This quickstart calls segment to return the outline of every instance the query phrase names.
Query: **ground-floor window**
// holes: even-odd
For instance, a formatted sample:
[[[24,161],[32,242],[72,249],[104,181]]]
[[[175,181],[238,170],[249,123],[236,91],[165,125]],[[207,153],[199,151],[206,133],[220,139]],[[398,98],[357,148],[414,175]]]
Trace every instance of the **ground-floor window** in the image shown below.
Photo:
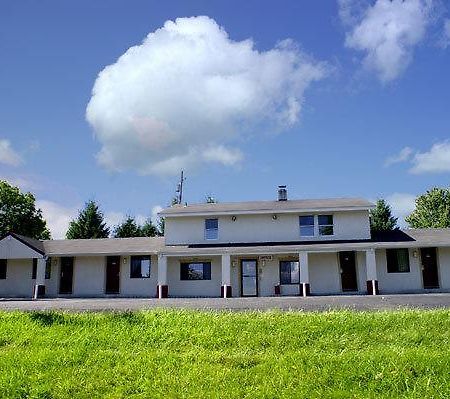
[[[51,258],[47,258],[46,262],[45,273],[45,279],[50,279],[51,277]],[[33,258],[32,269],[32,279],[36,279],[37,271],[37,258]]]
[[[32,279],[36,279],[37,271],[37,258],[33,258],[32,261]]]
[[[211,280],[211,262],[193,262],[191,263],[181,263],[180,268],[180,280]]]
[[[299,262],[297,261],[280,261],[280,284],[299,284]]]
[[[130,271],[130,278],[149,278],[151,270],[151,256],[131,256]]]
[[[399,249],[386,249],[387,267],[387,273],[397,273],[410,272],[409,253],[408,249],[403,248]]]
[[[0,279],[6,279],[7,267],[7,260],[5,259],[0,259]]]

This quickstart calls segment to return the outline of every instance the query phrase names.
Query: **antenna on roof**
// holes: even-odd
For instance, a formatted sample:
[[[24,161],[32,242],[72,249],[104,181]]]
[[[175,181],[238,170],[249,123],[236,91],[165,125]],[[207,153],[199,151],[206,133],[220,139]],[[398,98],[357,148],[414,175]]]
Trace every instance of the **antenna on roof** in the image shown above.
[[[181,175],[179,183],[177,184],[177,188],[176,192],[177,196],[176,196],[178,205],[179,204],[182,204],[183,186],[183,184],[185,180],[184,176],[184,172],[185,171],[181,170]]]

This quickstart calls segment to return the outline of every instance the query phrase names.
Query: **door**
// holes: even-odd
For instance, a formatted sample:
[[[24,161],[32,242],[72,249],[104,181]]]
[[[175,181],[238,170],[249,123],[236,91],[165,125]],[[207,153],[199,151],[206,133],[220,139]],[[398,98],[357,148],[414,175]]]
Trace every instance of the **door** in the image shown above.
[[[60,275],[59,294],[72,294],[73,278],[73,263],[74,257],[62,257],[61,260]]]
[[[257,260],[241,260],[241,288],[242,296],[258,296]]]
[[[356,266],[356,259],[354,251],[346,251],[342,252],[339,252],[339,257],[341,273],[341,277],[342,291],[357,291],[358,289],[357,283]]]
[[[118,294],[120,291],[120,256],[107,256],[106,275],[106,281],[105,294]]]
[[[422,248],[421,251],[422,275],[423,275],[423,285],[425,289],[435,288],[439,288],[439,284],[437,264],[437,255],[436,248]]]

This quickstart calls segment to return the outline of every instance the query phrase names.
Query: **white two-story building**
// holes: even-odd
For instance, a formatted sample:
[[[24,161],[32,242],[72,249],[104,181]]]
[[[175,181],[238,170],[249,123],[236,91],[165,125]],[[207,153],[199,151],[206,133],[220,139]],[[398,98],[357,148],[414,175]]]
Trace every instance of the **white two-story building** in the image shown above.
[[[401,230],[370,236],[369,210],[375,205],[363,199],[349,199],[289,200],[283,186],[278,193],[278,200],[231,203],[176,205],[163,210],[160,216],[165,218],[165,237],[148,238],[74,240],[35,240],[12,233],[0,240],[0,297],[87,297],[110,296],[141,297],[214,297],[295,295],[303,296],[348,293],[366,294],[441,291],[450,291],[450,229]]]

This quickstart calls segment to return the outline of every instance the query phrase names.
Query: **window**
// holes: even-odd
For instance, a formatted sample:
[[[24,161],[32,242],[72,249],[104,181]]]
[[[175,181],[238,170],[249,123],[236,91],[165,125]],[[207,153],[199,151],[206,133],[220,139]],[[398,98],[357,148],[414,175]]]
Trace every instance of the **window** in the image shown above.
[[[5,259],[0,259],[0,279],[6,279],[7,269],[7,260]]]
[[[408,249],[386,249],[387,265],[387,273],[403,273],[410,272],[409,257],[409,253]]]
[[[45,273],[45,279],[50,279],[51,277],[51,258],[47,258],[46,262]],[[33,258],[32,271],[32,279],[36,279],[37,271],[37,258]]]
[[[151,269],[151,256],[131,256],[130,271],[130,278],[149,278]]]
[[[280,284],[299,284],[299,262],[297,261],[280,261]]]
[[[306,216],[301,216],[299,217],[300,223],[300,236],[305,237],[313,237],[314,235],[314,217],[313,215],[310,215]]]
[[[194,262],[192,263],[181,263],[180,274],[180,280],[211,280],[211,262]]]
[[[37,269],[37,258],[33,258],[32,261],[33,261],[32,264],[32,279],[36,279]]]
[[[205,222],[205,239],[208,240],[213,240],[218,239],[218,219],[206,219]]]
[[[47,258],[46,262],[45,275],[45,279],[50,279],[51,277],[51,266],[52,260],[51,258]]]
[[[333,227],[333,216],[331,215],[318,215],[318,227],[319,235],[324,236],[332,235],[334,234]]]

